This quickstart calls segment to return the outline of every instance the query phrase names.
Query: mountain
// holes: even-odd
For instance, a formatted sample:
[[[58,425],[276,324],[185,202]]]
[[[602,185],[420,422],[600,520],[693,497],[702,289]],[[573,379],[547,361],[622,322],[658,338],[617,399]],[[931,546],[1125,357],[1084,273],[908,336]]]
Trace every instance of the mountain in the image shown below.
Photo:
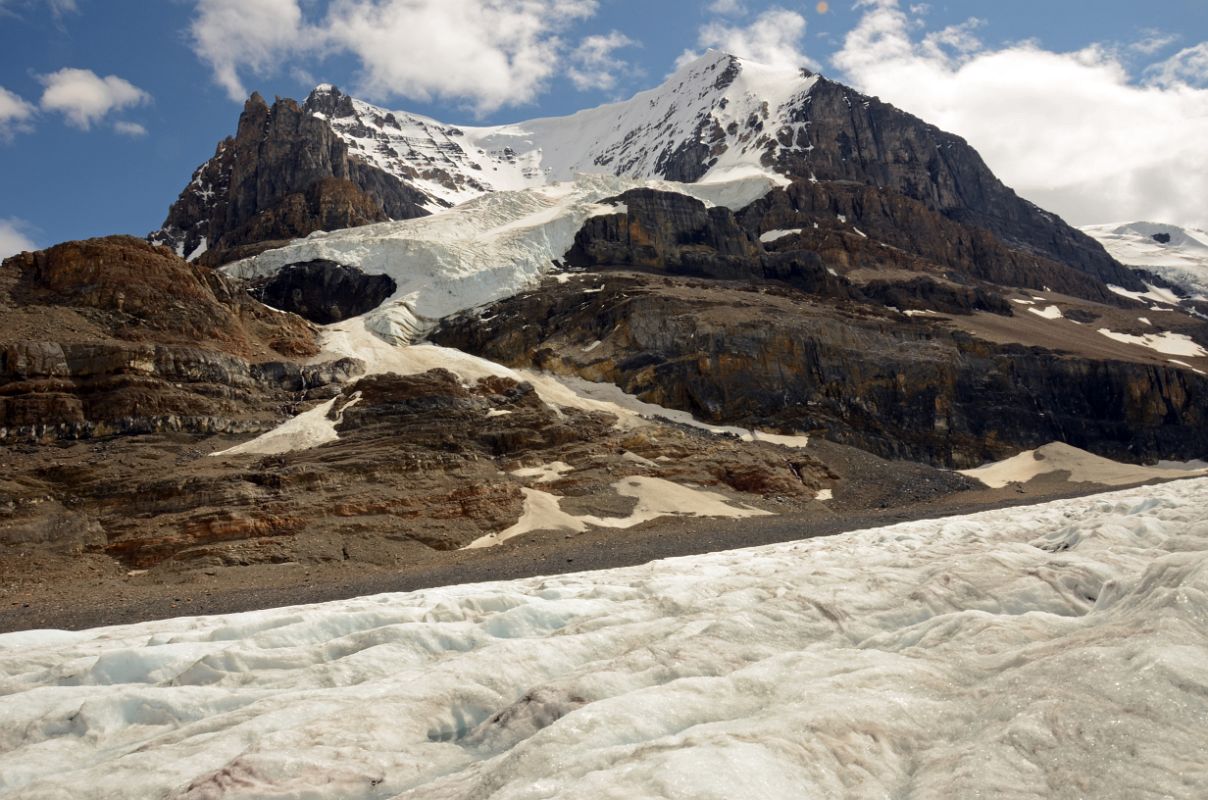
[[[152,240],[175,248],[179,254],[216,266],[283,239],[386,219],[400,220],[432,213],[492,191],[532,188],[587,173],[682,182],[709,182],[761,172],[812,185],[821,204],[842,204],[858,186],[872,191],[858,198],[860,207],[905,203],[957,224],[989,233],[1005,246],[1045,265],[1054,262],[1131,289],[1143,289],[1137,278],[1114,262],[1092,239],[1017,196],[994,176],[977,153],[964,141],[883,102],[805,70],[769,67],[713,51],[682,67],[664,83],[629,100],[570,115],[491,127],[460,127],[404,112],[394,112],[359,101],[326,84],[317,88],[302,104],[280,99],[271,108],[256,94],[247,103],[234,138],[221,142],[214,157],[200,167]]]
[[[1112,224],[1083,227],[1083,231],[1100,242],[1109,253],[1120,262],[1158,275],[1199,295],[1201,299],[1208,299],[1208,231],[1150,222],[1135,222],[1124,224]]]
[[[41,600],[19,619],[46,625],[87,586],[102,610],[127,597],[158,603],[169,580],[198,588],[210,578],[230,591],[298,590],[302,565],[325,588],[372,571],[424,580],[473,563],[476,578],[521,564],[564,569],[587,549],[596,564],[624,540],[638,561],[670,529],[697,543],[695,513],[746,520],[729,531],[772,530],[881,514],[922,514],[1086,488],[1082,471],[1057,468],[1051,441],[1133,464],[1208,455],[1208,326],[1158,277],[1121,266],[1091,238],[1013,194],[962,139],[823,77],[712,53],[635,99],[565,117],[492,127],[459,127],[374,107],[324,85],[304,101],[249,99],[235,133],[196,172],[152,243],[116,236],[9,258],[0,269],[0,419],[0,571],[38,576],[19,590]],[[1021,456],[1053,465],[994,488],[958,471]]]

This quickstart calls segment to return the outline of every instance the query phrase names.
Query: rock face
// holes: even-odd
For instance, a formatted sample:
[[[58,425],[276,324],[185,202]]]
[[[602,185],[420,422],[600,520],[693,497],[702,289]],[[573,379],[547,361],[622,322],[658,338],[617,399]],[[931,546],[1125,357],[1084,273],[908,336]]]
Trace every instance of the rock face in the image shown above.
[[[161,230],[150,237],[153,242],[170,246],[179,254],[212,266],[259,252],[278,242],[306,235],[317,230],[332,230],[391,219],[405,219],[429,213],[421,206],[425,198],[393,176],[349,153],[348,146],[314,110],[287,99],[276,101],[271,107],[256,93],[245,104],[236,135],[220,143],[213,158],[200,167],[170,211]]]
[[[606,272],[522,295],[488,309],[488,325],[471,315],[448,321],[435,340],[514,366],[533,366],[615,384],[649,402],[685,410],[709,421],[811,432],[885,456],[962,467],[974,466],[1057,440],[1117,459],[1197,458],[1208,449],[1208,378],[1176,366],[1087,359],[1024,347],[991,344],[931,322],[903,320],[890,312],[861,304],[835,304],[794,291],[709,281],[656,278],[635,273]]]
[[[1116,303],[1120,298],[1108,290],[1106,281],[1122,286],[1137,281],[1136,273],[1108,259],[1091,273],[1077,264],[1033,248],[1021,248],[978,225],[965,224],[915,198],[881,187],[844,182],[797,181],[785,189],[775,190],[738,214],[742,226],[759,234],[774,230],[801,230],[794,238],[781,240],[771,249],[816,252],[832,267],[843,272],[853,269],[882,271],[903,270],[928,273],[963,283],[982,282],[998,286],[1053,290],[1099,302]]]
[[[766,132],[775,142],[769,146],[769,159],[782,171],[794,177],[827,183],[848,181],[878,188],[914,200],[956,222],[987,231],[1007,245],[1060,262],[1104,281],[1139,289],[1139,280],[1111,258],[1093,239],[1017,195],[994,176],[976,151],[963,140],[875,98],[869,97],[824,77],[815,84],[805,102],[791,111],[788,122],[801,126]]]
[[[4,261],[0,274],[0,438],[33,439],[80,438],[161,431],[238,432],[262,430],[280,422],[305,387],[320,387],[349,377],[359,369],[353,362],[304,367],[302,361],[318,352],[313,327],[298,317],[275,313],[247,297],[214,271],[186,263],[165,249],[127,236],[63,244],[42,252],[22,254]]]
[[[325,260],[314,260],[288,266],[265,281],[253,284],[251,291],[256,298],[270,307],[296,314],[310,321],[323,325],[330,324],[363,314],[377,307],[394,293],[397,287],[393,279],[384,275],[367,275],[359,270]]]

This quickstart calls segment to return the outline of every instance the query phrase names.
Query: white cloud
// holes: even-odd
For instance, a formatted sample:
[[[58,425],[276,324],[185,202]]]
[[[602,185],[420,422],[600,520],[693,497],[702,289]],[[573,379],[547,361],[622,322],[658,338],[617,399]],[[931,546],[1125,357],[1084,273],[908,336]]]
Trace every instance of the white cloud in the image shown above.
[[[802,14],[775,6],[762,13],[748,25],[731,24],[717,20],[708,23],[699,30],[697,45],[702,48],[711,48],[764,64],[806,67],[817,70],[819,66],[800,49],[808,24]],[[678,65],[691,61],[700,54],[687,50],[678,60]]]
[[[400,95],[425,101],[437,98],[462,98],[479,113],[489,113],[503,106],[533,102],[560,67],[563,44],[557,34],[571,21],[595,14],[596,0],[335,0],[324,25],[330,46],[354,54],[361,62],[361,92],[383,98]]]
[[[1141,32],[1144,37],[1129,45],[1129,49],[1143,55],[1152,55],[1174,43],[1180,38],[1176,35],[1168,34],[1156,29],[1147,29]]]
[[[274,66],[278,60],[290,52],[303,46],[307,38],[302,22],[302,11],[297,0],[198,0],[195,17],[190,27],[194,52],[211,66],[215,81],[224,88],[232,101],[241,102],[249,95],[238,73],[242,67],[257,73],[264,73]]]
[[[248,95],[241,73],[268,74],[281,62],[296,56],[352,55],[361,65],[358,92],[375,99],[405,97],[425,101],[437,98],[461,99],[482,114],[507,105],[532,102],[564,64],[565,46],[559,35],[571,22],[595,14],[598,0],[332,0],[324,18],[308,21],[298,0],[197,0],[197,13],[191,27],[195,52],[212,67],[215,79],[235,101]]]
[[[67,14],[78,12],[77,0],[0,0],[0,15],[19,16],[16,9],[44,6],[48,9],[57,21]]]
[[[41,109],[63,113],[69,124],[84,130],[111,112],[149,102],[150,95],[122,78],[112,75],[101,78],[90,70],[66,68],[40,78],[45,87],[41,100]]]
[[[833,60],[853,85],[968,139],[998,176],[1024,196],[1078,224],[1145,219],[1203,226],[1208,184],[1208,93],[1189,84],[1198,62],[1194,47],[1172,59],[1154,82],[1138,85],[1113,50],[1097,46],[1070,53],[1050,52],[1031,42],[991,50],[975,43],[971,29],[934,33],[917,42],[911,33],[915,23],[894,0],[863,0],[864,16]]]
[[[34,106],[16,94],[0,85],[0,141],[8,141],[15,133],[26,132],[31,129],[30,122],[35,110]]]
[[[146,136],[148,132],[146,128],[142,125],[137,123],[126,121],[116,121],[114,124],[114,130],[120,134],[136,138]]]
[[[713,0],[708,7],[708,12],[717,15],[740,15],[746,13],[746,8],[744,3],[739,0]]]
[[[1181,85],[1204,88],[1208,88],[1208,41],[1181,51],[1165,61],[1150,67],[1146,72],[1153,83],[1164,87],[1172,87]]]
[[[613,90],[617,86],[618,73],[623,72],[628,68],[626,62],[612,56],[616,50],[636,46],[636,42],[618,31],[613,31],[605,35],[594,35],[584,38],[571,57],[572,66],[566,73],[574,85],[581,91],[596,89],[606,91]]]
[[[25,221],[14,218],[0,218],[0,260],[24,251],[33,251],[37,249],[36,244],[27,235],[30,225]]]

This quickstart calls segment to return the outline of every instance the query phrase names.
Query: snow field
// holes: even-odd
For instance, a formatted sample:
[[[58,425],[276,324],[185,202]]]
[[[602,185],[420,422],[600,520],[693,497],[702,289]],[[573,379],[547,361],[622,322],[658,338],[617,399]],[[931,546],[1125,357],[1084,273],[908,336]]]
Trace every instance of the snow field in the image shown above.
[[[1208,779],[1208,521],[1208,480],[1190,480],[1105,495],[587,574],[448,588],[222,617],[172,620],[76,633],[38,632],[0,636],[0,789],[9,797],[493,798],[795,798],[808,797],[1199,798]]]
[[[1116,332],[1106,328],[1102,328],[1097,331],[1107,338],[1127,344],[1132,344],[1148,348],[1162,354],[1195,357],[1208,357],[1208,352],[1188,335],[1166,331],[1159,333],[1136,335]]]
[[[1022,452],[1011,458],[974,469],[960,471],[965,475],[979,480],[991,488],[1002,488],[1014,482],[1025,483],[1036,477],[1061,472],[1068,472],[1068,481],[1104,484],[1108,486],[1122,486],[1157,480],[1167,480],[1208,475],[1203,462],[1160,462],[1156,467],[1147,467],[1113,461],[1060,442],[1054,442],[1035,450]]]
[[[1177,284],[1190,289],[1201,297],[1208,296],[1208,232],[1198,229],[1144,222],[1101,225],[1083,228],[1084,232],[1098,240],[1113,257],[1124,264],[1147,269]],[[1157,233],[1171,237],[1169,242],[1161,243],[1152,238]]]

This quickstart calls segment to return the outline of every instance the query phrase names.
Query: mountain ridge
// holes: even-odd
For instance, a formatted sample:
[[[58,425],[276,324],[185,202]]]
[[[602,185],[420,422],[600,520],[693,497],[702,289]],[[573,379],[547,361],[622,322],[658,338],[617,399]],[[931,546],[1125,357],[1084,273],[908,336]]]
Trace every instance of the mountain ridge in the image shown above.
[[[678,70],[659,86],[623,101],[566,115],[488,127],[456,126],[403,111],[391,111],[353,98],[329,84],[320,84],[302,104],[280,99],[270,108],[257,94],[248,102],[235,139],[244,154],[239,171],[226,163],[224,146],[198,172],[212,175],[202,186],[194,178],[151,239],[214,266],[253,254],[263,245],[314,232],[434,213],[490,191],[533,188],[583,172],[687,182],[720,180],[761,171],[786,183],[796,180],[842,187],[850,183],[869,185],[916,201],[958,223],[987,230],[1011,248],[1060,262],[1105,281],[1143,292],[1141,280],[1113,260],[1094,240],[1015,194],[998,180],[969,143],[888,104],[805,69],[768,67],[714,50]],[[283,151],[299,150],[303,169],[291,169],[276,156]],[[329,177],[345,182],[322,191],[309,189],[312,182]],[[305,140],[282,143],[275,138],[291,131]]]

